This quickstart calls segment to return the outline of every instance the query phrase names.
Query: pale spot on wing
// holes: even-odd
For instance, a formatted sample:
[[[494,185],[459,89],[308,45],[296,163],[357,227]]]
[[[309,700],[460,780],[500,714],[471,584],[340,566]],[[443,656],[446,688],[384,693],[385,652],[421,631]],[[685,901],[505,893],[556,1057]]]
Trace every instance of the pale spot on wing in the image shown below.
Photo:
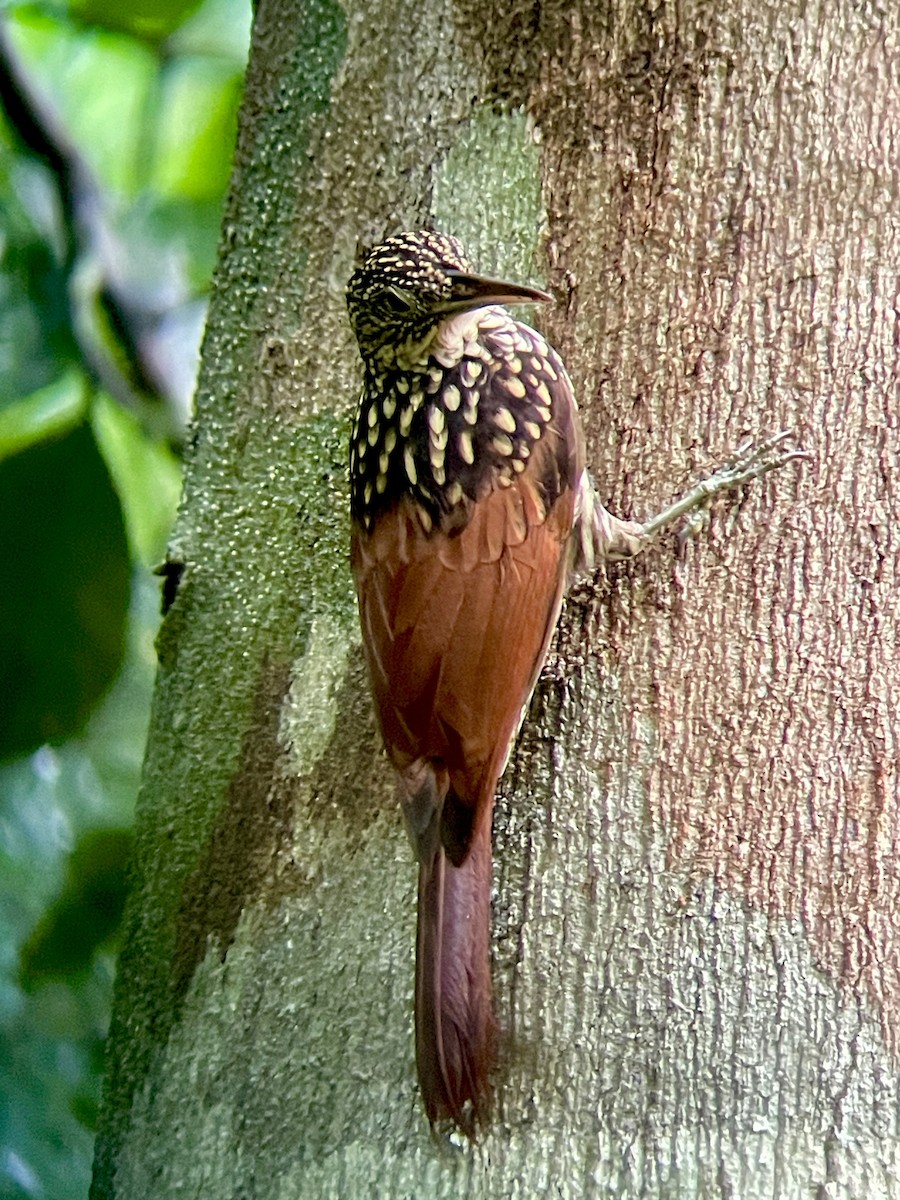
[[[501,406],[493,413],[493,420],[498,427],[507,433],[514,433],[516,430],[516,420],[508,408]]]

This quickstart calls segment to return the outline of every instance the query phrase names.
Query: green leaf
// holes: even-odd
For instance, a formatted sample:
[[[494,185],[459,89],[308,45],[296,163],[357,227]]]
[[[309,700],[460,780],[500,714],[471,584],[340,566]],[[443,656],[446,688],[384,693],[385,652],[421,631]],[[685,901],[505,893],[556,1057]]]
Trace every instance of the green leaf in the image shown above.
[[[58,741],[77,731],[114,678],[122,658],[130,584],[130,564],[122,510],[107,469],[89,427],[81,425],[58,440],[40,443],[0,462],[0,545],[4,549],[0,584],[0,692],[4,699],[4,718],[0,725],[0,759],[26,753],[48,741]]]
[[[16,453],[37,442],[57,436],[78,424],[84,416],[86,396],[85,382],[79,371],[71,369],[50,385],[0,408],[0,460]]]
[[[54,221],[55,197],[46,171],[40,164],[0,148],[0,374],[4,383],[0,404],[25,396],[51,384],[76,360],[77,352],[69,325],[67,282],[58,254],[58,227]]]
[[[225,191],[230,174],[243,72],[230,63],[199,57],[186,57],[171,63],[162,80],[160,118],[157,129],[157,162],[153,181],[156,188],[165,196],[180,196],[195,200],[219,199]]]
[[[111,28],[127,31],[138,37],[156,41],[168,35],[200,6],[201,0],[130,0],[126,5],[120,0],[71,0],[71,10],[87,22]]]
[[[89,969],[97,950],[114,936],[120,924],[127,888],[127,867],[133,839],[129,829],[96,829],[84,835],[75,847],[68,861],[66,878],[62,891],[45,913],[41,921],[20,951],[20,977],[24,986],[31,986],[47,978],[62,977]]]
[[[250,0],[205,0],[200,8],[172,35],[167,44],[168,51],[174,55],[188,53],[210,55],[232,59],[236,65],[243,66],[246,62],[250,39],[252,13]]]
[[[93,423],[94,433],[116,486],[122,506],[133,557],[151,568],[163,558],[167,539],[173,523],[181,488],[181,468],[173,454],[164,446],[149,439],[133,417],[107,397],[100,396],[94,406]]]

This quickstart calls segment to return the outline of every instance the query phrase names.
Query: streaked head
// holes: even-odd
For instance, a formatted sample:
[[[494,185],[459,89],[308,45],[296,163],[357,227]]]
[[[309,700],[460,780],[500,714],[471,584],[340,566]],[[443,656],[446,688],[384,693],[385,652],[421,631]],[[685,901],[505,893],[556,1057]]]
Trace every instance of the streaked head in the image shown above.
[[[397,234],[372,249],[350,278],[347,289],[347,301],[351,323],[364,359],[371,359],[402,346],[424,341],[447,318],[464,311],[492,304],[511,304],[550,300],[550,296],[536,289],[474,274],[459,241],[453,237],[428,231]]]

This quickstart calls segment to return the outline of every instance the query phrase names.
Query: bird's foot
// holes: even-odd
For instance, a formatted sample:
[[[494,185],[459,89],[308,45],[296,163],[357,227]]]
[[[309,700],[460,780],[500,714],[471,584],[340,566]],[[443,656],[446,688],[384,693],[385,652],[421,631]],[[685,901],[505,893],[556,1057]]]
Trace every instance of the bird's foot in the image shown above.
[[[683,517],[688,518],[678,536],[682,542],[704,528],[708,522],[708,509],[713,498],[722,493],[739,487],[795,460],[809,457],[809,453],[800,447],[788,444],[793,435],[791,430],[782,430],[758,443],[752,438],[744,439],[720,469],[698,483],[676,502],[642,524],[643,537],[649,538]]]
[[[745,439],[717,471],[699,482],[678,500],[645,522],[624,521],[610,514],[600,502],[586,471],[583,476],[576,517],[578,532],[574,570],[576,575],[591,574],[599,559],[626,559],[640,552],[657,533],[684,519],[677,538],[682,545],[708,525],[711,501],[719,494],[739,487],[795,460],[811,457],[806,450],[791,443],[792,431],[782,430],[757,443],[753,438]]]

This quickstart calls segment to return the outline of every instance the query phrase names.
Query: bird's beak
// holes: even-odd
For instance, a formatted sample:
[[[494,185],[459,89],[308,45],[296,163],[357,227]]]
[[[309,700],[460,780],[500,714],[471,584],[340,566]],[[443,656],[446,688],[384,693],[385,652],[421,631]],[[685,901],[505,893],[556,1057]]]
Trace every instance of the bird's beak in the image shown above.
[[[541,302],[552,302],[552,297],[542,290],[502,280],[454,271],[449,271],[448,275],[451,282],[450,297],[439,306],[446,313],[460,312],[483,306],[497,304],[506,305]]]

